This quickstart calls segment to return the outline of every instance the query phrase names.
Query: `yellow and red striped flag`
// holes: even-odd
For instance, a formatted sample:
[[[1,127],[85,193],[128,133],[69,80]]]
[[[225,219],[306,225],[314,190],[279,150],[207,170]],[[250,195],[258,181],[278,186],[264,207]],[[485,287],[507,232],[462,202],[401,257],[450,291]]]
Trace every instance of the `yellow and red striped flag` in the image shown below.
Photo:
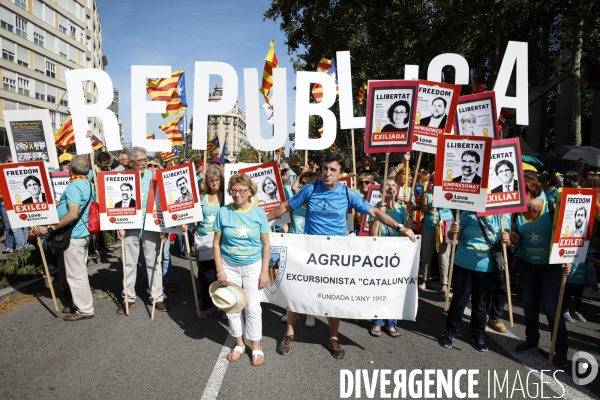
[[[153,133],[149,134],[147,134],[147,139],[152,140],[156,139],[155,138],[155,134]]]
[[[63,124],[57,131],[54,136],[56,146],[60,148],[64,151],[73,144],[75,143],[74,133],[73,129],[71,116],[69,116]]]
[[[276,154],[281,158],[285,158],[285,147],[281,147],[276,150]]]
[[[318,62],[317,68],[317,72],[322,72],[333,76],[335,80],[336,84],[336,95],[339,94],[339,87],[337,84],[337,76],[335,64],[334,60],[329,60],[323,57],[319,63]],[[323,89],[321,84],[315,83],[313,86],[312,93],[314,100],[319,103],[322,101]]]
[[[334,142],[329,148],[330,152],[334,152],[337,148],[337,146]]]
[[[213,140],[209,140],[207,144],[207,150],[209,154],[218,151],[220,147],[220,142],[219,144],[218,136],[215,136]]]
[[[94,134],[91,139],[93,149],[96,150],[103,148],[103,145],[99,138],[97,138]]]
[[[177,145],[172,145],[172,150],[169,152],[160,152],[159,155],[160,157],[165,163],[173,160],[177,158],[178,156],[178,150]]]
[[[254,160],[258,162],[258,157],[257,153],[253,152],[252,151],[251,156]]]
[[[321,138],[323,134],[324,127],[322,127],[318,129],[318,133]]]
[[[361,105],[364,103],[365,97],[367,93],[367,84],[365,83],[363,83],[359,90],[357,100],[360,105]]]
[[[185,85],[184,70],[180,70],[172,73],[172,78],[161,78],[153,80],[148,80],[146,90],[152,100],[167,102],[166,113],[162,114],[163,118],[185,112],[187,105],[185,95]]]
[[[274,39],[270,43],[270,47],[266,57],[265,58],[265,64],[264,68],[262,82],[262,86],[258,89],[263,95],[265,99],[266,103],[270,105],[269,94],[273,86],[273,79],[272,72],[273,68],[278,68],[278,61],[275,53],[274,46]]]
[[[369,155],[365,155],[365,165],[369,167],[376,167],[377,165],[376,161],[373,157]]]
[[[185,144],[181,130],[181,126],[179,126],[183,124],[183,119],[184,115],[179,115],[181,116],[176,117],[171,120],[165,125],[159,126],[160,129],[165,132],[168,138],[172,143],[174,145],[181,145]]]

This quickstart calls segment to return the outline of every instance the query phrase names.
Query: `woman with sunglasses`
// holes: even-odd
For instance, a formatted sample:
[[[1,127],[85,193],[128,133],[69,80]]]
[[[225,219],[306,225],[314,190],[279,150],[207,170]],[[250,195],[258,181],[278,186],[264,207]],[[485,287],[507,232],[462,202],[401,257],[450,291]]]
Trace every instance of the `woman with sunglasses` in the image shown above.
[[[217,280],[216,275],[215,262],[213,254],[213,245],[214,235],[213,226],[219,210],[223,203],[224,195],[224,178],[222,169],[214,165],[209,165],[204,174],[204,177],[200,185],[200,194],[203,217],[203,221],[199,222],[197,231],[195,232],[196,254],[198,270],[198,278],[200,282],[200,289],[202,305],[198,319],[206,319],[213,311],[213,303],[209,292],[209,288],[212,283]]]
[[[234,202],[219,209],[213,226],[214,232],[213,250],[218,282],[227,287],[229,281],[243,287],[247,297],[247,304],[245,308],[245,321],[243,321],[241,312],[227,314],[231,333],[236,342],[236,346],[226,358],[231,362],[237,361],[245,351],[244,336],[251,341],[252,356],[251,361],[253,366],[258,366],[264,363],[264,355],[261,344],[262,334],[262,312],[260,304],[261,290],[267,286],[270,255],[269,233],[270,229],[265,212],[259,207],[249,202],[250,197],[256,195],[257,187],[247,174],[233,175],[229,180],[228,191]]]

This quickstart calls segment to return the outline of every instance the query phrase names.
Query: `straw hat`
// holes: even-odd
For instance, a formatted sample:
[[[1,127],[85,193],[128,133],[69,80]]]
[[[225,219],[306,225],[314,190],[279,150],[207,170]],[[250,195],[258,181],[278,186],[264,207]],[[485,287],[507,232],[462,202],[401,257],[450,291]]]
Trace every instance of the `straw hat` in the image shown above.
[[[228,313],[236,313],[244,309],[247,303],[247,298],[245,292],[241,287],[234,283],[230,282],[228,286],[222,285],[220,282],[216,281],[209,286],[209,293],[214,305],[218,308]]]

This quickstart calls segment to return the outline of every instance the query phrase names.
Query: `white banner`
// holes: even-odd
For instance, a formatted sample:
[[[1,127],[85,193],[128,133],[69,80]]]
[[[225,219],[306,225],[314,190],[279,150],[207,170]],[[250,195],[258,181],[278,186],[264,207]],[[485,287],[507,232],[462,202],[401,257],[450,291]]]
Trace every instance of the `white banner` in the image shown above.
[[[270,233],[271,257],[269,272],[269,285],[262,291],[270,302],[299,313],[333,317],[363,319],[390,319],[415,320],[417,312],[418,300],[417,292],[420,245],[421,236],[414,244],[406,237],[385,237],[325,236]]]

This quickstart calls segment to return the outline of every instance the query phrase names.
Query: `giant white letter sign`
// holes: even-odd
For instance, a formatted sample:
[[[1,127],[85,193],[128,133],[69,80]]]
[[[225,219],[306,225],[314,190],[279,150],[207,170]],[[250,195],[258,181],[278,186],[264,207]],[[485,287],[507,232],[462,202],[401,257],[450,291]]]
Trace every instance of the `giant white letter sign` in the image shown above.
[[[529,108],[528,103],[528,44],[525,42],[519,42],[509,41],[496,81],[494,89],[496,97],[497,110],[498,116],[503,108],[516,108],[517,125],[529,125],[528,112]],[[508,97],[506,94],[513,68],[516,63],[516,80],[515,84],[516,90],[516,97]]]
[[[469,69],[468,62],[460,55],[452,53],[445,53],[435,57],[430,63],[428,67],[427,80],[442,83],[442,71],[443,67],[449,65],[455,67],[455,80],[454,84],[459,85],[464,85],[469,84]]]

